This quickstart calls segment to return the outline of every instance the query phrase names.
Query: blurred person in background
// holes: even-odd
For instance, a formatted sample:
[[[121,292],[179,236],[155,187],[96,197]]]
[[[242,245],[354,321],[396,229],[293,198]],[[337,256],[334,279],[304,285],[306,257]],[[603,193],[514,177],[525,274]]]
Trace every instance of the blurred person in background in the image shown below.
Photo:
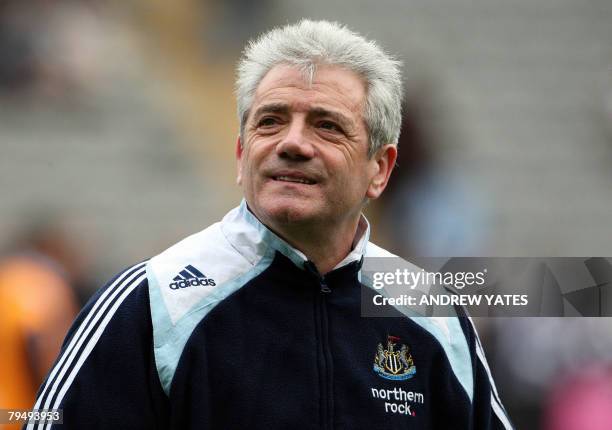
[[[78,259],[65,238],[52,224],[45,222],[27,230],[0,258],[0,409],[25,409],[33,407],[36,392],[58,353],[62,342],[79,307],[68,274],[75,269]]]
[[[542,429],[547,430],[607,430],[612,428],[612,366],[608,363],[591,363],[579,371],[571,373],[567,376],[561,377],[559,381],[550,385],[550,393],[544,413]]]
[[[248,45],[238,68],[237,91],[240,131],[235,150],[238,163],[238,180],[246,199],[219,222],[184,240],[151,259],[128,268],[97,293],[80,314],[69,333],[58,361],[40,390],[34,409],[63,409],[63,428],[248,428],[400,428],[445,428],[512,429],[499,398],[473,327],[467,318],[409,318],[396,309],[395,318],[362,319],[360,271],[364,256],[393,256],[369,241],[369,224],[361,212],[368,200],[378,198],[384,190],[396,160],[401,116],[401,81],[398,63],[376,45],[336,23],[304,21],[268,32]]]
[[[100,33],[104,30],[100,17],[96,15],[96,1],[54,0],[5,0],[0,5],[0,95],[19,101],[31,99],[43,99],[68,102],[98,82],[100,71],[100,60],[95,57],[101,53]]]
[[[495,352],[491,357],[498,376],[497,381],[508,395],[507,402],[514,412],[513,419],[517,426],[528,428],[539,422],[545,430],[555,430],[612,428],[608,413],[603,409],[595,413],[590,412],[605,405],[608,411],[612,406],[612,381],[609,370],[612,365],[612,326],[609,318],[566,317],[562,318],[531,318],[495,319],[491,327],[495,334],[490,345]],[[583,419],[582,427],[575,425]],[[598,427],[605,422],[606,426]]]

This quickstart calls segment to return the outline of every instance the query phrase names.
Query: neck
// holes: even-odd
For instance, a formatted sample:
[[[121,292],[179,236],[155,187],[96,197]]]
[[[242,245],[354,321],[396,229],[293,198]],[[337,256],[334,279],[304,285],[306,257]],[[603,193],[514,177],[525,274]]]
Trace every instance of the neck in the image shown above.
[[[295,248],[299,250],[306,255],[309,260],[313,262],[321,274],[325,274],[330,271],[339,263],[351,252],[355,236],[357,232],[360,218],[358,217],[353,220],[348,220],[340,226],[328,225],[324,227],[318,226],[309,227],[301,225],[297,226],[293,225],[268,225],[268,227]]]
[[[307,234],[293,243],[293,238],[287,238],[285,239],[293,246],[303,252],[315,265],[321,274],[325,274],[333,269],[337,265],[351,252],[359,221],[358,219],[343,231],[330,232],[322,234],[317,239],[312,235]]]

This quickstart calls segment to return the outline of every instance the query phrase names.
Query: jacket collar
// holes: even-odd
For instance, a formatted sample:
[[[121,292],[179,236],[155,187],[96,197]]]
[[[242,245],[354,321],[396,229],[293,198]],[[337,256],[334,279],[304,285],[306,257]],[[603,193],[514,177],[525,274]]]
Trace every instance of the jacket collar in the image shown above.
[[[259,221],[248,208],[244,198],[240,205],[229,212],[221,222],[221,228],[224,235],[231,245],[253,265],[257,263],[271,249],[280,252],[301,268],[308,259],[302,252],[290,245]],[[339,263],[335,266],[334,270],[353,262],[361,260],[365,253],[369,239],[370,229],[369,223],[363,214],[359,221],[351,252]]]

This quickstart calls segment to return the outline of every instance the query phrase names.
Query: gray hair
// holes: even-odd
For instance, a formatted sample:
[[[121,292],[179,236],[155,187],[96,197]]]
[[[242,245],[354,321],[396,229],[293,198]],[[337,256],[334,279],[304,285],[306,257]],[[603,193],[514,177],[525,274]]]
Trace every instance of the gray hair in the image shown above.
[[[236,92],[241,137],[243,135],[245,126],[257,87],[266,74],[274,67],[280,64],[296,65],[312,80],[317,64],[338,65],[356,73],[364,79],[367,89],[367,97],[364,116],[369,135],[369,155],[371,156],[385,144],[397,145],[400,131],[401,121],[402,86],[400,69],[401,63],[387,54],[373,41],[369,41],[339,23],[324,21],[313,21],[305,19],[297,23],[274,29],[249,42],[237,67]]]

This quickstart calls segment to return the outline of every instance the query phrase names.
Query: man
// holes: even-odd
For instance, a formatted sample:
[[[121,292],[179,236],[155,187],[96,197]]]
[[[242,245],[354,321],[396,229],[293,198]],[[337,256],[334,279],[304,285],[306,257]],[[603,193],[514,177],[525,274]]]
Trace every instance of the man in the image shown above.
[[[425,319],[408,318],[398,311],[396,317],[371,319],[360,317],[360,270],[364,256],[391,255],[368,241],[369,227],[360,210],[383,192],[395,162],[400,123],[401,83],[398,63],[387,56],[377,45],[335,23],[305,21],[268,32],[248,46],[238,68],[237,92],[240,133],[237,143],[238,181],[244,189],[245,201],[216,224],[188,238],[160,254],[121,273],[86,306],[69,333],[60,357],[41,390],[35,408],[62,408],[65,428],[301,428],[305,429],[358,428],[483,429],[510,428],[470,322],[465,318],[450,318],[434,324]]]

